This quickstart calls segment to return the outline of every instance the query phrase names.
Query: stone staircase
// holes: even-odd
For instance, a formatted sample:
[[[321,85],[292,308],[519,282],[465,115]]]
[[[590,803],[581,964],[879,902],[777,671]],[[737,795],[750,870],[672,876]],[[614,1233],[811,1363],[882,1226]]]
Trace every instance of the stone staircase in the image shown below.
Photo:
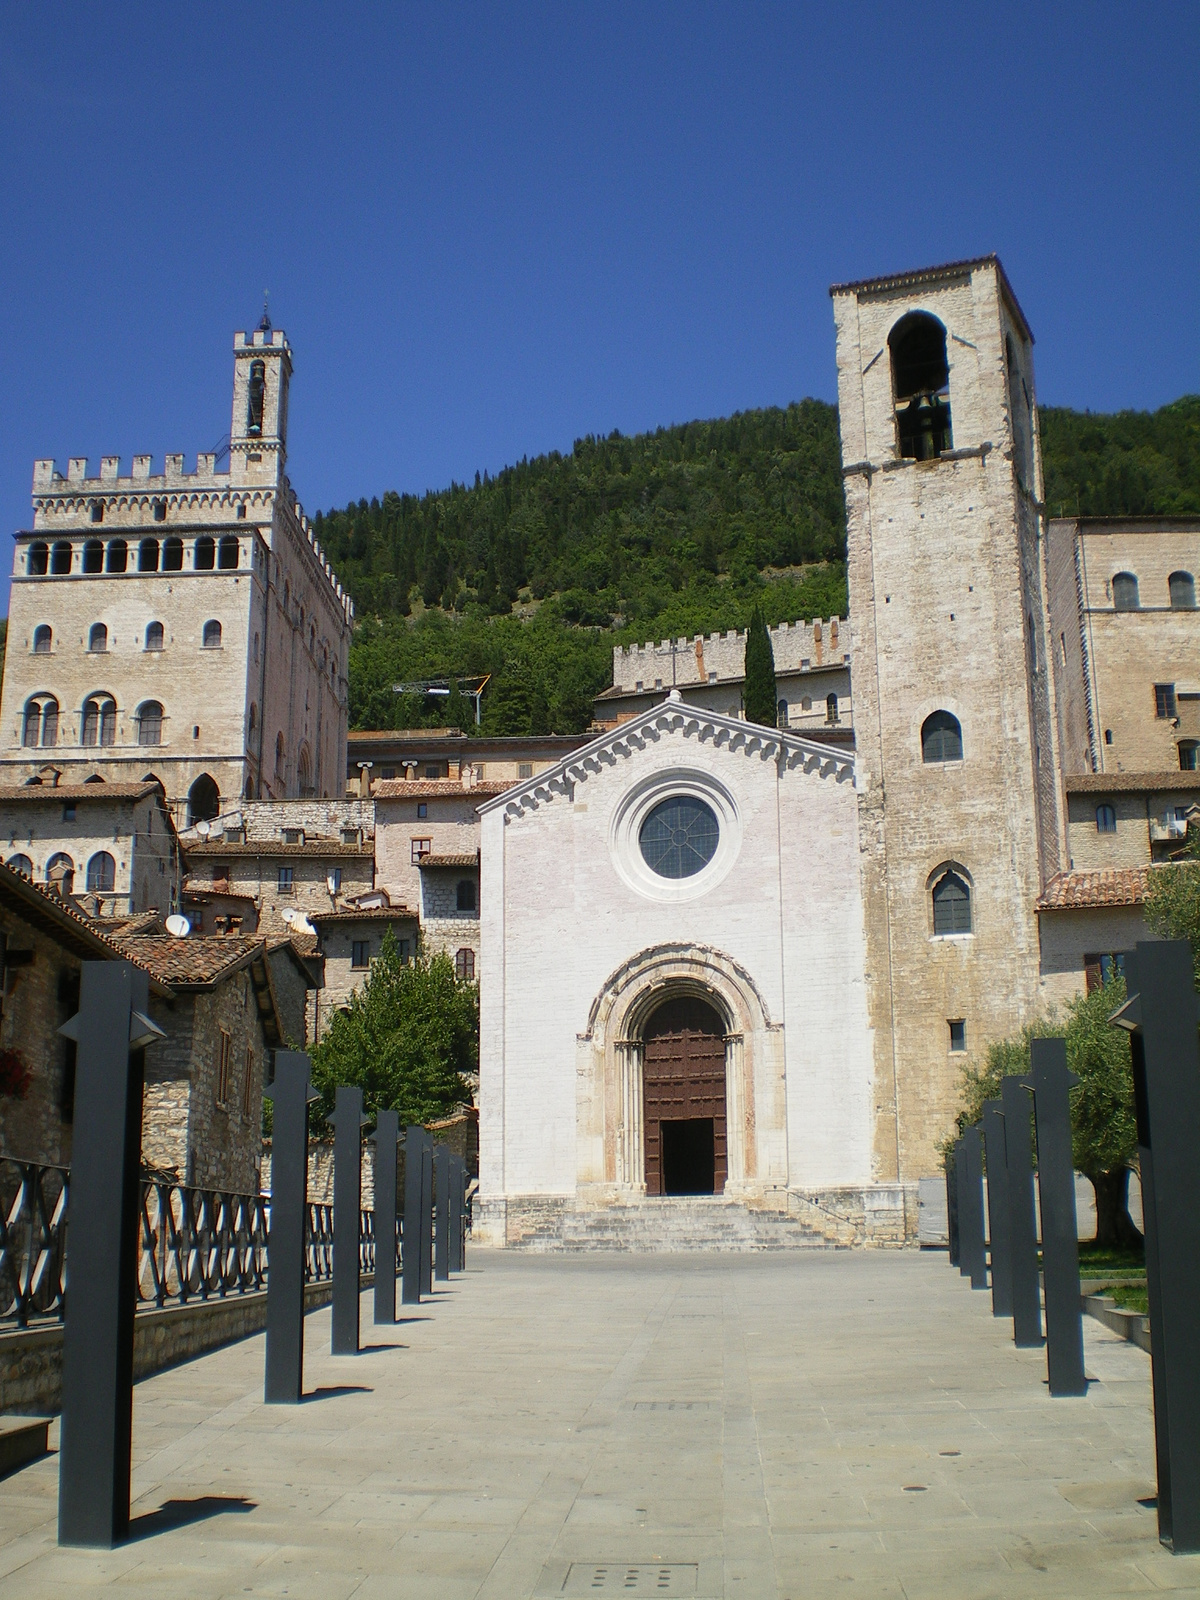
[[[568,1207],[542,1217],[509,1243],[526,1250],[548,1252],[622,1251],[643,1253],[710,1252],[744,1253],[797,1248],[829,1248],[834,1243],[807,1218],[777,1210],[753,1208],[722,1196],[658,1197],[600,1207]]]

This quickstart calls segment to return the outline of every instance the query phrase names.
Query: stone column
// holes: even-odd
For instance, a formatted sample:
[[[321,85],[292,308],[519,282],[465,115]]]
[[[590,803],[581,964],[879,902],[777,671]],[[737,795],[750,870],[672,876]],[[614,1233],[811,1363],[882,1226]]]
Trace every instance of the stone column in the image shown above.
[[[746,1098],[744,1078],[744,1039],[742,1034],[728,1034],[725,1039],[727,1180],[726,1187],[731,1192],[744,1185],[748,1166],[746,1155]]]

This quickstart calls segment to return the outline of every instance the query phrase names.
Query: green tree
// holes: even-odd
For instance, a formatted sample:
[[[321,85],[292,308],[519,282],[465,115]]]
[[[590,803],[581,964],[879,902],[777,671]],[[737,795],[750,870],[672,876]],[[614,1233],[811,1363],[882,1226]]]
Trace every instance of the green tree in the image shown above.
[[[471,1098],[467,1077],[478,1070],[478,993],[476,985],[457,979],[451,959],[443,951],[429,959],[420,948],[414,960],[405,964],[390,928],[362,986],[336,1015],[319,1044],[312,1050],[313,1082],[321,1097],[315,1120],[318,1125],[332,1113],[337,1085],[357,1085],[363,1089],[365,1101],[374,1109],[396,1109],[402,1124],[427,1122],[446,1115]]]
[[[1185,859],[1151,872],[1145,903],[1146,922],[1151,930],[1166,939],[1187,940],[1192,946],[1196,986],[1200,991],[1200,830],[1190,828]]]
[[[1126,999],[1124,977],[1115,972],[1106,983],[1068,1003],[1065,1019],[1048,1016],[1029,1025],[1016,1037],[991,1042],[981,1063],[968,1063],[964,1070],[961,1089],[963,1107],[957,1119],[958,1132],[980,1120],[984,1101],[999,1095],[1001,1078],[1011,1074],[1026,1075],[1030,1070],[1030,1044],[1035,1037],[1061,1037],[1066,1039],[1068,1068],[1081,1079],[1071,1093],[1074,1165],[1094,1185],[1097,1217],[1096,1244],[1106,1247],[1133,1248],[1142,1242],[1128,1211],[1128,1176],[1137,1156],[1130,1049],[1127,1033],[1110,1025],[1108,1018]]]
[[[772,647],[769,633],[760,607],[755,605],[747,632],[745,654],[744,706],[747,720],[773,728],[777,723],[777,691]]]

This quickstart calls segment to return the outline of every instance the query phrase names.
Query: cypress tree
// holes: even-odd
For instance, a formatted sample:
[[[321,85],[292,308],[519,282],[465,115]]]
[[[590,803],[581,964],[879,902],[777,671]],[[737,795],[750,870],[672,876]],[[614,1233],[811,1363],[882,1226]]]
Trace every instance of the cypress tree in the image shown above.
[[[744,704],[746,720],[774,728],[777,722],[777,691],[771,639],[760,608],[756,605],[748,627],[745,652]]]

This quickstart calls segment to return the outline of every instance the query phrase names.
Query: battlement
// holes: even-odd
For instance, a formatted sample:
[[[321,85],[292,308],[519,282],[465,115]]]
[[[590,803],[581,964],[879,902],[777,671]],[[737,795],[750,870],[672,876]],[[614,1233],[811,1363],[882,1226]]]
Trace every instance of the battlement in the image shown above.
[[[709,682],[738,681],[744,677],[746,630],[731,630],[723,634],[715,633],[626,647],[613,647],[613,687],[631,692],[640,687],[646,688],[695,685]],[[833,618],[782,624],[769,630],[776,672],[793,672],[844,664],[850,653],[850,625],[847,618]]]
[[[290,352],[285,333],[279,329],[270,329],[264,330],[260,328],[251,332],[239,331],[234,334],[234,351],[255,348],[285,350]]]
[[[184,453],[165,454],[163,472],[153,473],[153,458],[149,455],[134,455],[129,475],[121,476],[121,456],[101,457],[99,476],[89,476],[89,458],[69,458],[67,474],[60,473],[54,459],[39,459],[34,463],[32,489],[33,495],[56,494],[95,494],[167,492],[175,488],[226,487],[229,481],[229,472],[217,473],[215,452],[197,453],[195,470],[191,474],[184,470]]]

